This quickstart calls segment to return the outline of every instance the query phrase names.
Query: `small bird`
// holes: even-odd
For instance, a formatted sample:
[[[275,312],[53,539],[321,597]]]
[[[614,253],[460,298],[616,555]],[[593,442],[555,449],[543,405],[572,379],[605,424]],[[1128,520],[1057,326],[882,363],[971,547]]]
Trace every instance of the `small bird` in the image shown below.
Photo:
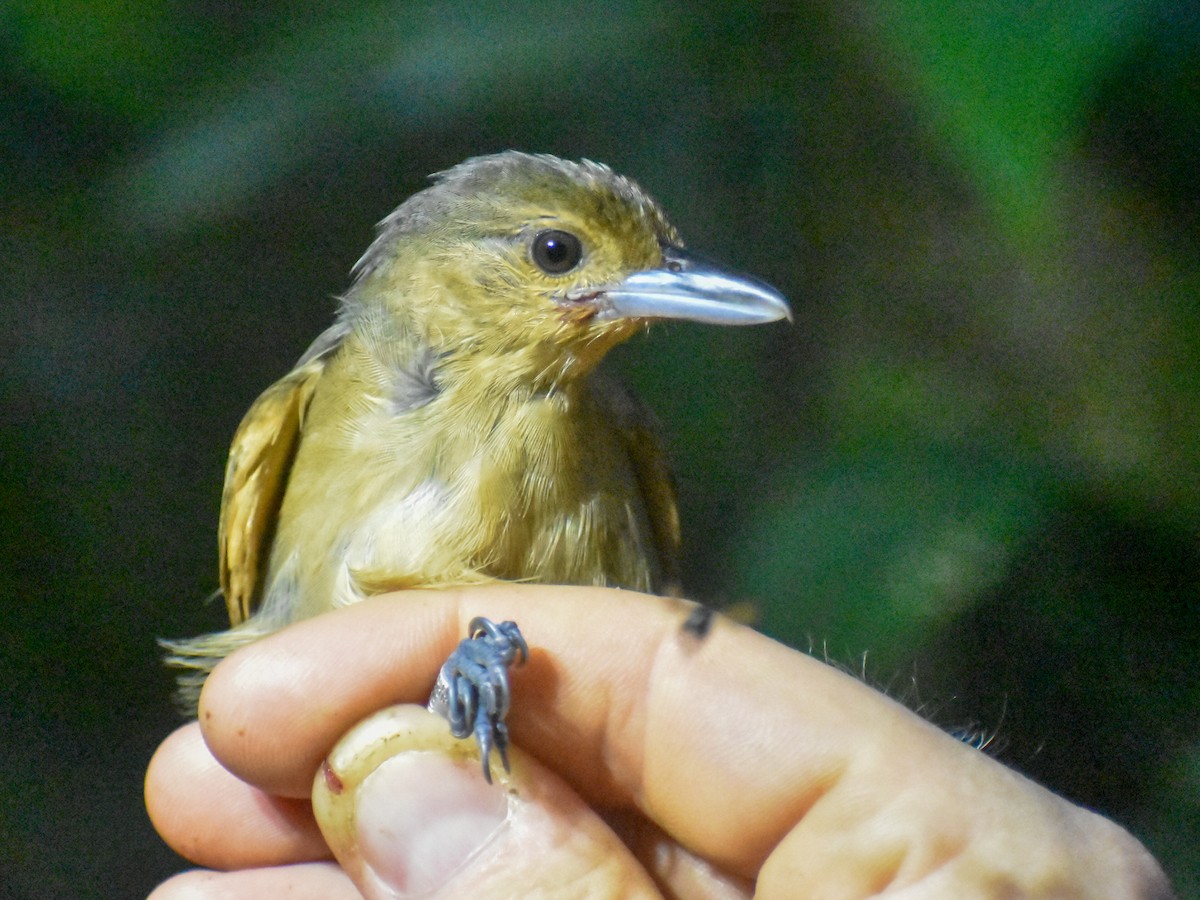
[[[231,629],[165,644],[180,675],[181,696],[193,712],[203,681],[216,663],[235,649],[295,622],[385,591],[517,580],[666,592],[677,590],[680,527],[672,483],[654,420],[636,398],[596,368],[608,350],[659,318],[727,325],[764,323],[792,316],[783,296],[760,282],[722,270],[688,253],[659,206],[636,184],[600,164],[511,151],[474,158],[438,175],[379,224],[377,237],[357,264],[334,324],[316,339],[292,370],[254,401],[234,436],[227,465],[219,527],[220,581]],[[438,684],[457,737],[475,726],[487,772],[489,740],[504,753],[507,682],[481,692],[477,675],[498,660],[501,669],[528,651],[515,624],[478,621]]]

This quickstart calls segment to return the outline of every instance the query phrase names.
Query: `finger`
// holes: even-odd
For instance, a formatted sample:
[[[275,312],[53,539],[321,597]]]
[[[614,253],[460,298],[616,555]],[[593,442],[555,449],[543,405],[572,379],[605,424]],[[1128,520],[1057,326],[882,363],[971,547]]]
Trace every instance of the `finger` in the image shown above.
[[[286,897],[290,900],[362,900],[361,895],[346,874],[334,863],[311,863],[275,868],[248,869],[234,872],[220,872],[193,870],[175,876],[154,890],[148,900],[202,900],[207,897],[216,900],[260,900],[264,898]]]
[[[659,826],[637,811],[619,811],[605,815],[605,820],[659,887],[661,893],[669,897],[688,898],[692,900],[744,900],[755,895],[755,882],[722,871],[710,861],[701,857],[682,846]]]
[[[483,779],[476,744],[452,739],[443,720],[420,706],[388,707],[353,728],[330,753],[313,783],[314,812],[339,862],[368,899],[414,895],[469,896],[476,900],[524,895],[533,885],[543,895],[657,897],[653,882],[611,830],[560,779],[519,751],[512,752],[510,773],[499,768],[491,785]]]
[[[231,655],[210,675],[200,700],[200,721],[210,748],[231,771],[273,794],[308,797],[310,776],[329,747],[353,724],[385,705],[426,701],[442,663],[466,632],[467,623],[477,615],[520,621],[533,650],[528,664],[513,671],[513,686],[527,698],[515,706],[512,720],[550,733],[553,747],[584,754],[575,767],[598,779],[594,792],[611,797],[616,789],[601,756],[608,751],[597,741],[577,739],[598,734],[595,710],[611,696],[625,704],[641,704],[649,667],[664,632],[673,633],[683,614],[680,601],[606,589],[497,585],[475,590],[407,591],[378,597],[293,625]],[[588,706],[568,736],[558,732],[569,705],[581,702]],[[548,704],[557,724],[536,726],[525,713],[534,705]],[[624,635],[613,635],[613,620],[637,624]],[[621,687],[628,685],[630,696],[622,697]]]
[[[212,757],[195,722],[179,728],[160,745],[149,765],[145,782],[145,799],[150,818],[163,839],[181,855],[201,865],[223,869],[256,866],[270,866],[329,857],[329,851],[313,819],[309,802],[271,796],[233,776]]]
[[[770,850],[848,766],[857,749],[888,734],[938,732],[852,678],[721,617],[704,639],[682,630],[689,604],[625,591],[506,584],[475,590],[415,591],[381,596],[291,627],[231,656],[213,673],[202,699],[202,722],[212,750],[233,771],[270,791],[303,797],[316,766],[337,737],[372,710],[396,702],[423,701],[443,660],[475,615],[519,620],[533,649],[529,663],[513,672],[515,704],[509,721],[515,744],[533,749],[596,806],[637,806],[681,843],[742,877],[752,877]]]
[[[199,720],[208,743],[225,767],[271,794],[300,798],[309,797],[312,775],[325,753],[348,728],[375,710],[397,703],[426,701],[443,662],[465,633],[466,625],[456,618],[455,592],[412,591],[401,595],[407,615],[398,620],[387,603],[378,622],[369,613],[378,607],[374,599],[295,624],[234,653],[218,665],[206,682],[199,703]]]

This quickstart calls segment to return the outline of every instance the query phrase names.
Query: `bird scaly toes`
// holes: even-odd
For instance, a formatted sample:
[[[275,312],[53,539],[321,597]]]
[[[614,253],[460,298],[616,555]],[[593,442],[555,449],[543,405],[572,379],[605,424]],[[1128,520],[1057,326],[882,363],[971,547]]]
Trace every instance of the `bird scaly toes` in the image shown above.
[[[508,672],[510,666],[523,664],[528,659],[528,646],[515,622],[507,621],[498,624],[479,616],[469,623],[468,634],[443,665],[429,703],[429,709],[448,719],[452,735],[461,740],[473,733],[480,749],[484,779],[491,784],[490,753],[495,747],[506,772],[510,770],[507,754],[508,732],[505,723],[511,700]]]

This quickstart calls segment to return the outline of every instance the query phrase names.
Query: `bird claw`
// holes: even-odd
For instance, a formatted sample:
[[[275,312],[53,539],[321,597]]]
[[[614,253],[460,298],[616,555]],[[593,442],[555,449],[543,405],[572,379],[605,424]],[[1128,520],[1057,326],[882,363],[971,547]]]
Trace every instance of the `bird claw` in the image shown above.
[[[510,770],[507,754],[508,732],[505,723],[511,700],[508,673],[509,666],[522,664],[528,659],[528,646],[515,622],[507,621],[498,624],[481,616],[470,621],[467,639],[463,640],[442,667],[428,707],[447,719],[454,737],[462,739],[473,733],[480,750],[485,781],[491,784],[490,755],[493,746],[497,751],[506,772]]]

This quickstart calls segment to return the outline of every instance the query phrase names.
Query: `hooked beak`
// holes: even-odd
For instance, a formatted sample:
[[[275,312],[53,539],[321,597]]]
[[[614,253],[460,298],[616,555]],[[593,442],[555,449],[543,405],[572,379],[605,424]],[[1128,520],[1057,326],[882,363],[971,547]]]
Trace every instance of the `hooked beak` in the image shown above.
[[[597,308],[595,318],[599,320],[628,319],[667,319],[686,320],[719,325],[752,325],[793,318],[786,299],[773,288],[748,276],[734,274],[676,247],[665,247],[663,267],[634,273],[612,287],[601,289],[592,299]]]

